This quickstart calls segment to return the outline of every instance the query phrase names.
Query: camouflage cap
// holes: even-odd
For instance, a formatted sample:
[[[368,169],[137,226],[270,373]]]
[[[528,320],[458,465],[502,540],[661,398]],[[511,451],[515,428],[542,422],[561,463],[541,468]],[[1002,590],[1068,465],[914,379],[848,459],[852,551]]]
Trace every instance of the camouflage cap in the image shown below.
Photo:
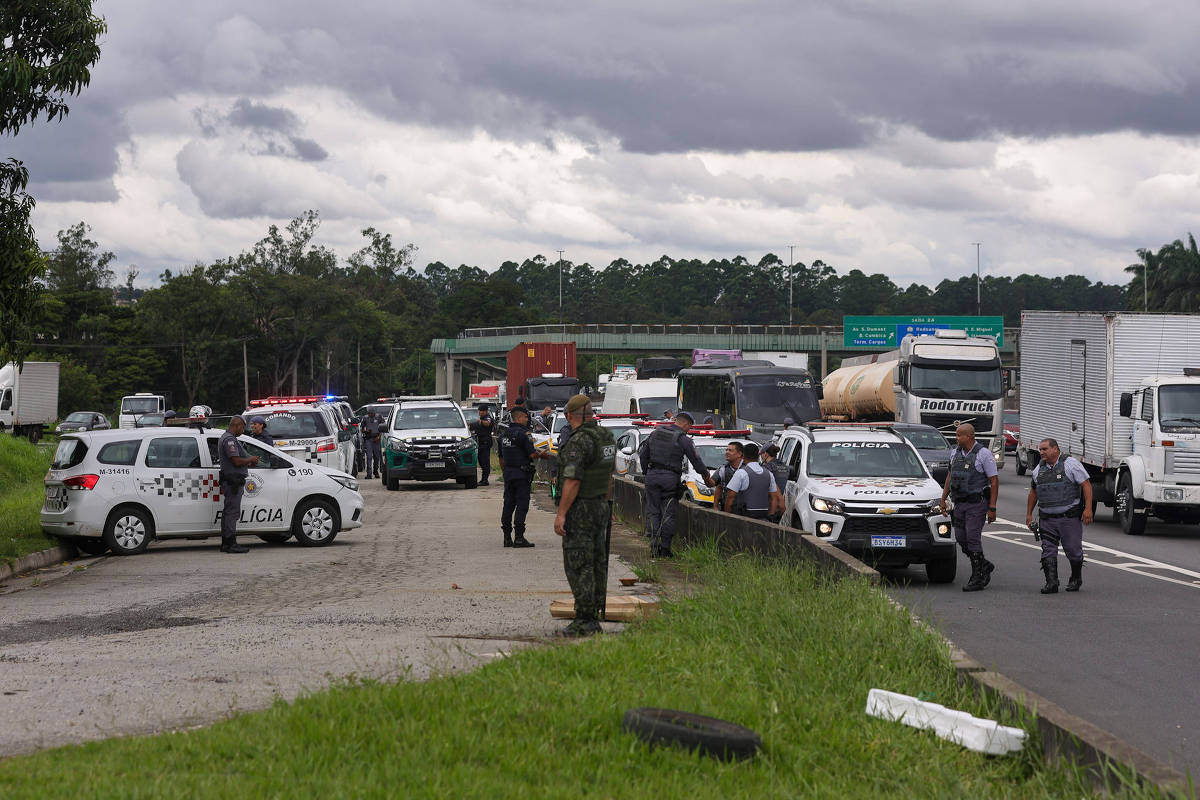
[[[573,414],[580,411],[591,402],[590,398],[586,395],[582,394],[576,394],[569,399],[566,405],[566,414]]]

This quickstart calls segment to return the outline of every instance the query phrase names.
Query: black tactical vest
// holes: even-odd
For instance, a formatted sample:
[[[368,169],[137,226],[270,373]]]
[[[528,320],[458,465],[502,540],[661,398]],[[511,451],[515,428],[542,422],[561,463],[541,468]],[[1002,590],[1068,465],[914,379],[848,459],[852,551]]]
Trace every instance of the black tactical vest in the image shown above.
[[[1067,475],[1064,462],[1066,458],[1060,457],[1057,463],[1052,467],[1044,462],[1040,463],[1035,476],[1037,499],[1038,505],[1043,509],[1060,509],[1072,507],[1078,502],[1082,495],[1081,487]]]
[[[682,430],[674,426],[664,426],[652,432],[647,442],[649,469],[662,469],[678,474],[682,474],[684,453],[679,441],[684,434]]]
[[[968,453],[964,453],[960,448],[956,449],[950,468],[950,485],[952,496],[956,500],[981,494],[989,488],[990,482],[988,476],[975,465],[978,452],[982,449],[982,445],[977,441]]]
[[[740,468],[746,473],[750,485],[737,494],[734,503],[738,510],[755,511],[765,511],[769,510],[770,486],[771,475],[764,467],[757,473],[749,469],[747,464]]]

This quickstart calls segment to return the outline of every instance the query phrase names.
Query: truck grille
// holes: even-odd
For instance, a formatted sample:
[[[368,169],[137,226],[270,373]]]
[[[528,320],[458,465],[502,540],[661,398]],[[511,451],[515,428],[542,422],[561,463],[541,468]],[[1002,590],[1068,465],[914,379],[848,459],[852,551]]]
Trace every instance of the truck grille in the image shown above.
[[[408,452],[411,459],[418,460],[431,460],[452,459],[456,457],[458,449],[458,440],[446,439],[422,439],[409,442]]]
[[[1200,452],[1177,451],[1169,448],[1166,454],[1166,472],[1170,474],[1200,477]]]
[[[968,412],[950,413],[933,413],[921,414],[921,422],[935,427],[949,440],[953,440],[955,431],[958,425],[965,423],[971,423],[975,428],[979,439],[990,438],[989,434],[993,427],[994,419],[993,414],[973,414]]]
[[[847,518],[842,528],[842,535],[853,534],[919,534],[929,532],[923,518],[903,517],[856,517],[852,516]]]

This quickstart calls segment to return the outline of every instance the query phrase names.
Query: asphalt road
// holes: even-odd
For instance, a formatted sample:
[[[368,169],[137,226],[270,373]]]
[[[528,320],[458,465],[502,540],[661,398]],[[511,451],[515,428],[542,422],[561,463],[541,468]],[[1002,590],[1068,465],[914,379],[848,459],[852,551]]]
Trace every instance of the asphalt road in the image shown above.
[[[1200,776],[1200,582],[1200,526],[1167,525],[1151,520],[1144,536],[1126,536],[1112,518],[1110,507],[1099,505],[1096,522],[1085,528],[1083,586],[1079,593],[1039,594],[1043,582],[1038,545],[1024,524],[1029,477],[1018,477],[1010,461],[1002,473],[997,523],[984,527],[984,550],[997,567],[987,590],[965,594],[960,589],[970,571],[966,559],[960,555],[958,579],[950,586],[929,585],[920,566],[884,574],[888,592],[935,626],[973,658],[1184,773]],[[1060,580],[1064,586],[1069,567],[1060,550]]]
[[[550,634],[565,623],[549,617],[550,600],[571,597],[563,572],[561,546],[552,529],[553,514],[534,505],[530,510],[528,533],[535,549],[504,549],[499,528],[502,484],[467,491],[450,484],[402,484],[403,491],[386,492],[377,480],[362,483],[367,505],[365,526],[342,534],[329,547],[303,548],[292,542],[270,546],[249,535],[241,538],[252,550],[243,556],[218,553],[218,539],[153,544],[142,556],[85,559],[0,583],[0,756],[84,740],[193,726],[323,687],[344,676],[416,679],[476,666]],[[635,593],[616,584],[633,574],[614,557],[610,569],[610,594]]]

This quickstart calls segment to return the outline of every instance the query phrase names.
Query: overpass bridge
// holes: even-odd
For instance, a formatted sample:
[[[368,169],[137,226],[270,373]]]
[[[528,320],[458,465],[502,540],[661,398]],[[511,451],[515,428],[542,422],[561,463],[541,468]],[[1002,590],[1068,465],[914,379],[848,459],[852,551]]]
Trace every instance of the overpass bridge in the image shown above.
[[[828,372],[830,360],[884,350],[867,348],[845,348],[842,326],[782,325],[659,325],[637,324],[552,324],[532,326],[465,329],[452,339],[433,339],[430,348],[437,362],[436,379],[437,392],[461,396],[464,380],[502,379],[505,373],[504,357],[515,345],[529,341],[574,341],[579,354],[618,353],[689,354],[696,348],[810,353],[810,369],[822,379]],[[1019,328],[1005,328],[1000,357],[1006,366],[1019,366]]]

